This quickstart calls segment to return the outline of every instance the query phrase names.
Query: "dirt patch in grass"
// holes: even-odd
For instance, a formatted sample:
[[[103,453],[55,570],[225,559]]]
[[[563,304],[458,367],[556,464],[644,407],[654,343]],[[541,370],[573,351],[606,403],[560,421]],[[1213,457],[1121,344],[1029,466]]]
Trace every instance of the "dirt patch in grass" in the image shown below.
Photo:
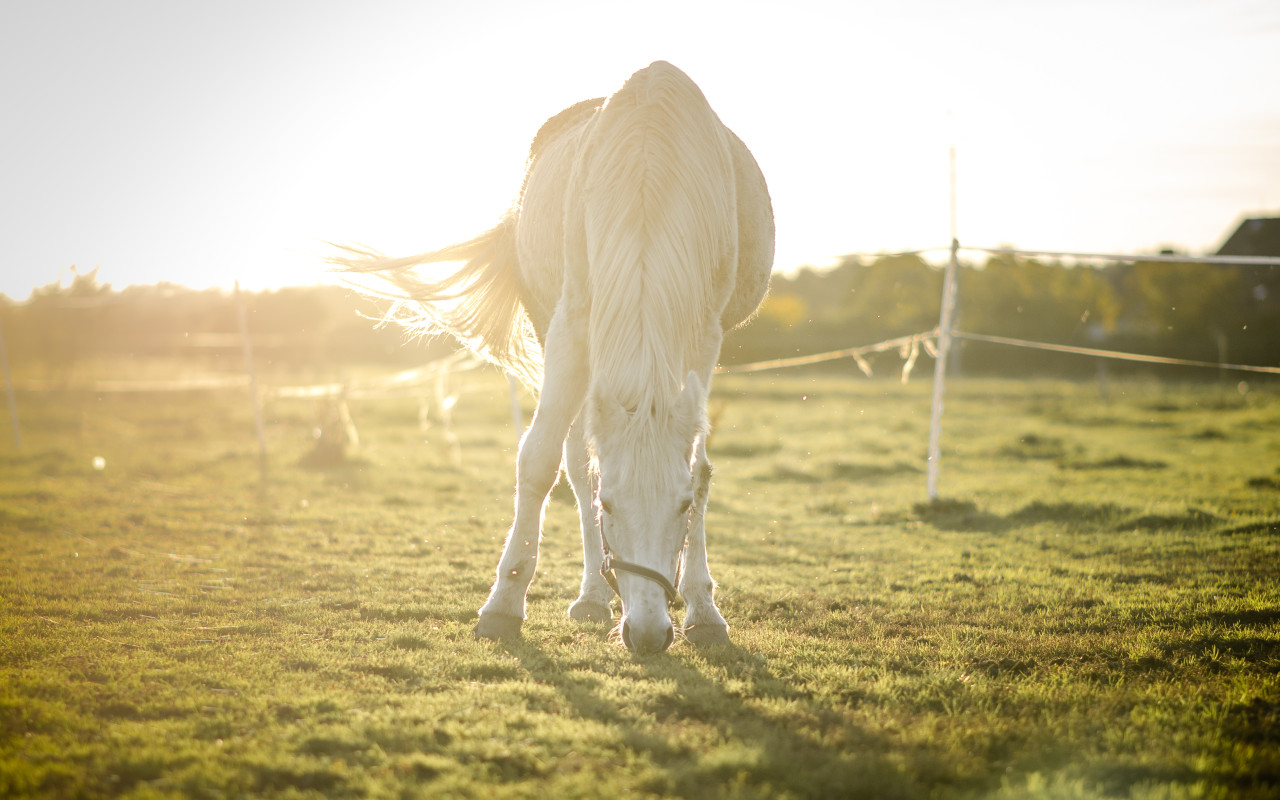
[[[1158,470],[1167,468],[1168,464],[1161,460],[1140,458],[1126,455],[1119,455],[1095,460],[1072,460],[1063,462],[1062,466],[1067,469],[1078,470]]]

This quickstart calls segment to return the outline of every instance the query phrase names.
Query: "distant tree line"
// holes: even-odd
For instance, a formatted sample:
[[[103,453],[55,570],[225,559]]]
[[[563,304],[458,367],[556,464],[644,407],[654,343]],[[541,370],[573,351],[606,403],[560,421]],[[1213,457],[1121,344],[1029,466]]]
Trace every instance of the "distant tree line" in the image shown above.
[[[993,256],[980,263],[963,263],[959,278],[958,328],[969,332],[1211,361],[1280,366],[1280,268],[1153,262],[1074,267],[1030,258]],[[27,302],[15,303],[0,295],[0,324],[16,371],[49,378],[65,377],[77,361],[97,357],[183,357],[217,368],[236,369],[242,360],[237,299],[221,290],[197,291],[170,284],[133,286],[117,291],[98,281],[95,273],[82,273],[67,284],[53,284],[36,290]],[[840,349],[933,329],[938,321],[943,271],[912,255],[864,260],[850,257],[828,270],[802,269],[793,275],[775,274],[770,295],[754,323],[727,336],[721,359],[730,364]],[[449,341],[407,343],[402,331],[374,323],[380,308],[344,287],[313,286],[243,294],[256,359],[270,368],[335,368],[351,364],[412,365],[440,356],[455,348]],[[964,371],[976,374],[1087,374],[1095,368],[1089,358],[967,342],[960,344],[957,357]],[[853,365],[836,363],[826,369],[848,369]],[[887,375],[897,366],[884,364]]]
[[[962,263],[958,278],[958,330],[1044,342],[1128,351],[1214,362],[1280,365],[1280,267],[1227,266],[1179,262],[1145,262],[1076,267],[1033,258],[993,256],[980,263]],[[752,325],[727,336],[723,359],[728,364],[844,348],[930,330],[938,324],[943,272],[913,255],[864,260],[850,257],[828,271],[802,269],[793,276],[774,275],[770,296]],[[979,374],[1082,374],[1096,368],[1091,358],[962,341],[958,358],[964,371]]]
[[[242,301],[256,363],[269,370],[312,369],[364,363],[401,367],[415,365],[451,352],[454,347],[446,341],[407,343],[403,330],[376,324],[379,309],[368,299],[339,286],[290,287],[271,291],[243,293],[239,302],[233,293],[217,289],[195,290],[172,284],[130,286],[118,291],[98,281],[95,273],[80,273],[68,284],[53,284],[35,290],[29,300],[19,304],[0,296],[0,322],[14,370],[35,378],[63,380],[75,364],[90,358],[182,358],[219,371],[243,368],[243,340],[240,334],[240,305]]]

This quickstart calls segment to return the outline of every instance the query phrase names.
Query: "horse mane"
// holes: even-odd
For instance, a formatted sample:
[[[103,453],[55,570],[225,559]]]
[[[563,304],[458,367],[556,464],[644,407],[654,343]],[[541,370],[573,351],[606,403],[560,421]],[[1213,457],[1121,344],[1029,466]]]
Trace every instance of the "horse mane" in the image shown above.
[[[719,334],[720,317],[733,286],[737,236],[734,174],[726,130],[699,89],[682,71],[662,61],[634,74],[603,106],[583,147],[581,171],[590,304],[588,341],[593,394],[610,396],[628,410],[662,417],[680,392],[689,370],[704,367],[707,338]]]

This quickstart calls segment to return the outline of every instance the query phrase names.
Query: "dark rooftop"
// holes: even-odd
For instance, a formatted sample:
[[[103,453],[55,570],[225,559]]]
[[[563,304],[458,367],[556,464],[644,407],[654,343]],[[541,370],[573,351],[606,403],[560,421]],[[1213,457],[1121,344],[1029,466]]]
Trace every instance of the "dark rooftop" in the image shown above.
[[[1280,216],[1269,218],[1253,218],[1245,219],[1231,236],[1225,241],[1216,254],[1226,256],[1280,256]]]

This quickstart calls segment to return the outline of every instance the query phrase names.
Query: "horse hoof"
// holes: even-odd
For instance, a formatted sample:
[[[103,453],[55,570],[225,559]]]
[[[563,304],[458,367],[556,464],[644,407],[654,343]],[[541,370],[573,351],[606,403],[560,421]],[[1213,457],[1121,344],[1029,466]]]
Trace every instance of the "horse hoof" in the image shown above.
[[[476,639],[507,640],[519,638],[523,621],[520,617],[504,615],[492,612],[480,615],[474,633]]]
[[[717,645],[727,645],[731,643],[727,631],[727,626],[721,625],[693,625],[684,628],[684,637],[690,643],[698,647]]]
[[[612,611],[609,605],[585,600],[574,601],[569,610],[569,617],[573,620],[579,622],[608,623],[612,622]]]

